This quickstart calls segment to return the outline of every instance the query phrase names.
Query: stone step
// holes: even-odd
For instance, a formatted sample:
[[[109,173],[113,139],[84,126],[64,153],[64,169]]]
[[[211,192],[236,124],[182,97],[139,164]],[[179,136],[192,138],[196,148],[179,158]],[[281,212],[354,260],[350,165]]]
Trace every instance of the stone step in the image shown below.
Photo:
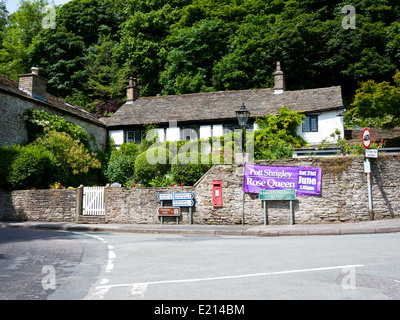
[[[93,216],[88,216],[90,215],[85,216],[83,215],[79,215],[78,217],[78,221],[76,222],[80,223],[93,224],[106,223],[106,219],[105,216],[99,216],[101,215]]]

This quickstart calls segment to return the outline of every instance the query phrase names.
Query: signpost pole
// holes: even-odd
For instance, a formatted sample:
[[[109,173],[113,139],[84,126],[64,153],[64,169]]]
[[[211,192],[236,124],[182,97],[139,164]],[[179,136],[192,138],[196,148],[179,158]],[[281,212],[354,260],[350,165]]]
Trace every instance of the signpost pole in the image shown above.
[[[162,225],[164,221],[163,220],[163,216],[159,217],[161,218],[161,223]],[[161,199],[161,207],[163,207],[163,202]]]
[[[294,219],[293,204],[291,199],[290,202],[290,222],[292,226],[294,223]]]
[[[243,191],[243,195],[242,208],[242,226],[244,226],[245,222],[245,194]]]
[[[373,153],[372,150],[369,152],[366,150],[370,147],[371,143],[371,136],[370,132],[367,128],[363,130],[362,138],[362,142],[364,147],[366,151],[366,161],[365,159],[367,170],[365,170],[367,174],[368,195],[369,205],[369,218],[370,220],[374,220],[373,214],[372,199],[371,181],[370,172],[371,172],[370,167],[370,163],[369,158],[370,156],[377,157],[378,151],[374,152],[377,154],[371,154],[369,153]]]
[[[264,217],[264,225],[266,226],[268,224],[267,211],[267,201],[265,200],[263,200]]]
[[[189,223],[192,224],[193,224],[192,209],[192,207],[189,207]]]
[[[368,194],[369,206],[369,216],[370,220],[374,220],[373,212],[372,199],[371,181],[370,172],[368,172],[367,175]],[[370,165],[369,160],[369,158],[366,158],[366,162]]]

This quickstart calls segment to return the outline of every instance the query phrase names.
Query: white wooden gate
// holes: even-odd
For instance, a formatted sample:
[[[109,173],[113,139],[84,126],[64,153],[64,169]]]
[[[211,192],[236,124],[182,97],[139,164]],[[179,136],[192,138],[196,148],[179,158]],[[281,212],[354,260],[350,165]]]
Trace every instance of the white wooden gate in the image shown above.
[[[83,198],[82,215],[105,215],[104,194],[104,187],[84,187],[83,190]]]

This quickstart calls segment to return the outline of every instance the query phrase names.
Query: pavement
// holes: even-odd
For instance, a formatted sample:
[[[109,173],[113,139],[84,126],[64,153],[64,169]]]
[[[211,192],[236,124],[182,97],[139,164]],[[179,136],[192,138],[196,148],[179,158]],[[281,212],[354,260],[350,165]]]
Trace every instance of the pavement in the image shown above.
[[[164,233],[175,234],[211,235],[216,236],[255,236],[259,237],[280,236],[322,235],[374,234],[375,233],[387,233],[400,232],[400,219],[386,219],[382,220],[350,223],[315,224],[299,225],[244,225],[195,225],[181,224],[177,225],[169,224],[85,224],[62,222],[35,222],[31,221],[21,222],[4,222],[0,221],[0,228],[12,228],[73,231],[78,232],[114,232],[137,233],[145,233],[160,234]]]

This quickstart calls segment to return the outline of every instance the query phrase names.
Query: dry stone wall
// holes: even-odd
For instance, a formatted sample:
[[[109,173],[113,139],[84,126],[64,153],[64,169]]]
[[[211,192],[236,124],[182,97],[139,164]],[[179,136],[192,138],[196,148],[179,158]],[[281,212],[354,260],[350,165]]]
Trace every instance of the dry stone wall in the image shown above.
[[[156,211],[162,204],[157,198],[157,193],[190,192],[195,193],[195,205],[193,209],[193,224],[241,224],[244,218],[245,224],[259,225],[264,223],[264,218],[262,202],[258,199],[258,194],[244,194],[244,216],[243,213],[243,167],[235,165],[215,165],[192,187],[150,188],[106,188],[106,223],[129,223],[148,224],[161,223]],[[318,197],[298,196],[294,202],[295,224],[311,224],[365,221],[369,220],[367,180],[364,170],[364,157],[337,157],[330,158],[287,159],[261,162],[260,164],[286,166],[309,166],[322,168],[322,195]],[[77,221],[77,190],[69,190],[0,191],[0,220],[63,221],[69,222]],[[371,159],[371,178],[374,219],[400,218],[400,156],[380,156],[380,159]],[[267,201],[268,224],[290,224],[289,201]],[[212,201],[212,180],[222,180],[223,207],[214,207]],[[189,224],[189,208],[182,208],[182,214],[178,223]],[[164,223],[177,223],[174,217],[164,218]],[[165,201],[163,206],[170,206],[171,202]]]
[[[58,222],[72,222],[76,220],[76,190],[58,190],[28,190],[6,191],[0,191],[0,220],[23,221]]]

